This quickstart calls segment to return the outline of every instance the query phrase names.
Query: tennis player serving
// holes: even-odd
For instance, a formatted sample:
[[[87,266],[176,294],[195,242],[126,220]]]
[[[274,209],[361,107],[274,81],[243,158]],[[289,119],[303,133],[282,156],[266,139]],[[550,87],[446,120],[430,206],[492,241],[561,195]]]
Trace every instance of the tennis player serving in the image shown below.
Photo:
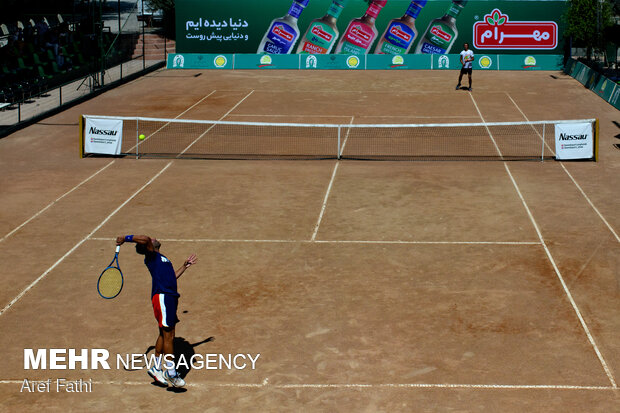
[[[185,382],[176,371],[174,361],[174,352],[173,343],[175,335],[175,325],[179,321],[176,314],[179,295],[177,291],[177,279],[191,266],[197,262],[196,254],[191,254],[184,262],[182,266],[175,271],[171,262],[163,255],[159,251],[161,244],[158,240],[144,235],[127,235],[117,237],[116,244],[119,246],[126,242],[132,242],[136,244],[136,253],[145,256],[144,262],[152,276],[152,285],[151,300],[159,328],[159,334],[156,341],[155,352],[158,362],[148,370],[148,374],[157,382],[164,385],[170,384],[175,387],[183,387]],[[162,368],[162,354],[165,362],[165,372]]]

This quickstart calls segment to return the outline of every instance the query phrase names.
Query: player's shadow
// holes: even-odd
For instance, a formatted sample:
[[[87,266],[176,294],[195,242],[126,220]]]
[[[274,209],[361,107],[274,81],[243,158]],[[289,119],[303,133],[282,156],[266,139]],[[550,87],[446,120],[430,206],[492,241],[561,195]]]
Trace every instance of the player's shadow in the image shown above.
[[[205,343],[214,341],[214,337],[209,337],[201,341],[192,344],[182,337],[175,337],[173,342],[175,358],[175,364],[180,360],[182,355],[187,364],[188,365],[182,364],[178,366],[177,371],[181,378],[185,378],[191,370],[191,364],[190,362],[195,354],[195,348]],[[184,388],[177,388],[169,386],[166,390],[178,393],[188,391]],[[147,355],[156,348],[153,346],[149,346],[144,353]],[[153,380],[153,385],[160,387],[166,387]]]

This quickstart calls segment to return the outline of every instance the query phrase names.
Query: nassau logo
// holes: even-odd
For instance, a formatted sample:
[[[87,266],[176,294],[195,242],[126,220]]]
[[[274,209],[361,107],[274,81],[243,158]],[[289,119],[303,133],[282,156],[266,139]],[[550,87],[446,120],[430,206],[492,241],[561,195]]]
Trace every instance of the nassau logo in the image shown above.
[[[480,68],[484,69],[488,69],[491,67],[492,63],[492,59],[488,56],[482,56],[479,60],[479,64]]]
[[[217,55],[214,60],[214,64],[216,68],[222,68],[226,66],[227,64],[227,59],[226,57],[222,55]]]
[[[519,21],[513,22],[509,20],[509,16],[502,13],[499,9],[495,9],[489,14],[485,15],[483,21],[476,22],[474,25],[474,47],[478,49],[520,49],[524,50],[533,49],[555,49],[558,44],[558,30],[557,23],[552,21]]]
[[[358,67],[360,63],[360,59],[356,56],[349,56],[346,61],[347,66],[351,69],[354,69]]]

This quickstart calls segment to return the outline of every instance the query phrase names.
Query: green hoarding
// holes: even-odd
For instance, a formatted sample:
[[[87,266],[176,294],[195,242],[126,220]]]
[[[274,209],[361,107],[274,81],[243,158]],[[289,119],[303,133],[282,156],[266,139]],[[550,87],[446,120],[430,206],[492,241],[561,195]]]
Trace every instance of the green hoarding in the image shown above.
[[[620,109],[620,84],[617,83],[603,76],[599,73],[580,62],[570,58],[564,67],[564,72],[571,76],[598,95],[603,99],[618,109]]]
[[[344,41],[342,49],[346,54],[362,53],[375,54],[375,49],[393,54],[444,54],[461,52],[463,42],[468,42],[477,55],[507,54],[556,55],[563,54],[562,30],[563,25],[561,16],[566,7],[566,1],[484,1],[480,0],[428,1],[424,6],[422,0],[388,0],[383,8],[375,7],[370,13],[376,15],[374,35],[365,25],[355,26],[368,10],[368,3],[362,0],[271,0],[267,1],[247,0],[176,0],[177,51],[181,53],[254,54],[267,51],[271,54],[295,54],[300,44],[307,40],[313,53],[327,51],[327,42],[333,46],[329,54],[336,54],[338,42],[346,38],[367,42],[358,47]],[[262,40],[267,34],[283,42],[280,47],[268,48]],[[298,17],[295,27],[290,18],[291,14]],[[288,14],[287,21],[275,20]],[[349,25],[354,19],[359,19],[355,24]]]
[[[168,55],[167,68],[172,69],[258,69],[263,70],[280,69],[303,70],[389,70],[455,70],[461,67],[458,54],[432,55],[365,55],[361,56],[349,55],[279,55],[257,54],[216,54],[179,53]],[[562,66],[562,56],[556,55],[505,55],[483,54],[476,57],[472,67],[476,70],[560,70]]]

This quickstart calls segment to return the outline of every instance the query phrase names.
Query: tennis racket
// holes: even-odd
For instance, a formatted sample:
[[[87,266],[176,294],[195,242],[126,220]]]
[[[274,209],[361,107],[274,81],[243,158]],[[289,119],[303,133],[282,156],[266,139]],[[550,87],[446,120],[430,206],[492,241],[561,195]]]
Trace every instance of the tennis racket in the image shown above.
[[[112,299],[119,295],[123,287],[123,276],[118,264],[118,256],[120,249],[120,245],[117,245],[114,258],[107,268],[106,267],[99,277],[97,284],[97,289],[100,296],[105,299]]]

